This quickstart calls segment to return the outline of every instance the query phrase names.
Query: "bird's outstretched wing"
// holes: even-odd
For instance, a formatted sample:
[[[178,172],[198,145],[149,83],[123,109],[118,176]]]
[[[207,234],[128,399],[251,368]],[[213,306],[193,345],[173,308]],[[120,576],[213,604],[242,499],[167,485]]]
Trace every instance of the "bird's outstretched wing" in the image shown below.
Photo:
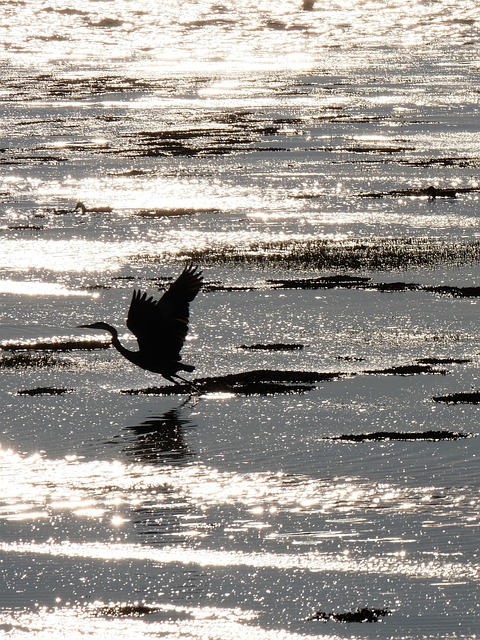
[[[154,300],[153,296],[147,297],[146,293],[138,290],[134,291],[127,318],[127,327],[136,336],[140,351],[155,359],[180,361],[180,352],[185,340],[188,331],[189,313],[189,304],[195,297],[201,288],[203,280],[201,271],[196,266],[188,265],[159,300]]]

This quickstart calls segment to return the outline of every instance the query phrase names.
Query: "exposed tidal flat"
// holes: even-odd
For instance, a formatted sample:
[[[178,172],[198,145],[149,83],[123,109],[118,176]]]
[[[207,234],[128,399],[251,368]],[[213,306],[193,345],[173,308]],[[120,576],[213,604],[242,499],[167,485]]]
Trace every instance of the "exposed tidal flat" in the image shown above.
[[[10,638],[152,638],[269,640],[311,638],[459,639],[479,637],[479,400],[478,298],[480,291],[478,214],[480,179],[478,109],[480,12],[476,2],[422,1],[213,3],[202,0],[164,4],[147,1],[19,2],[3,2],[0,31],[0,391],[2,412],[0,442],[0,631]],[[109,346],[109,337],[76,326],[102,320],[117,326],[124,345],[136,347],[124,323],[133,288],[159,296],[190,260],[203,267],[205,285],[191,306],[191,328],[182,356],[196,366],[193,392],[131,365]]]

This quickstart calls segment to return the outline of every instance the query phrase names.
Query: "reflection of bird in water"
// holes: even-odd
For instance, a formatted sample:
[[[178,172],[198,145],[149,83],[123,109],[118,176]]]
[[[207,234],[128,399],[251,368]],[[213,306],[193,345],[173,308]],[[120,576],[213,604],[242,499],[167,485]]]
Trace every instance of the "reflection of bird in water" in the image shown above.
[[[130,351],[119,342],[117,328],[103,322],[82,325],[78,327],[106,330],[112,335],[112,344],[126,359],[138,366],[151,372],[158,373],[171,382],[176,382],[175,377],[194,387],[191,382],[178,375],[178,371],[194,372],[195,366],[181,363],[180,353],[188,331],[189,311],[189,304],[196,296],[202,285],[202,275],[196,266],[188,265],[158,301],[139,290],[134,290],[126,322],[128,328],[137,338],[139,351]]]
[[[73,211],[74,212],[81,211],[82,214],[88,213],[110,213],[113,211],[112,207],[107,206],[97,207],[87,207],[83,202],[77,202]]]
[[[136,460],[148,463],[183,462],[192,454],[185,440],[184,431],[184,426],[194,426],[181,417],[181,412],[177,409],[172,409],[157,417],[153,417],[136,426],[127,428],[135,435],[135,442],[126,448],[125,452]]]

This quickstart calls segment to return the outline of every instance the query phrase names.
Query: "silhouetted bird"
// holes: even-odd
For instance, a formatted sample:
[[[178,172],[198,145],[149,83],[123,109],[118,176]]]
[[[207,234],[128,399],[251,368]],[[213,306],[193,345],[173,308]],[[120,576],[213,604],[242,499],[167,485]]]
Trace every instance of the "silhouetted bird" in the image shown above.
[[[80,328],[90,328],[108,331],[112,336],[112,345],[128,360],[138,366],[149,371],[160,374],[169,381],[176,383],[175,377],[193,386],[191,382],[178,375],[178,371],[194,372],[195,366],[181,363],[180,353],[188,331],[189,313],[189,304],[197,295],[202,285],[202,273],[196,266],[188,265],[158,301],[139,290],[134,290],[126,322],[128,328],[137,338],[139,351],[130,351],[119,342],[117,328],[103,322],[98,322],[91,324],[79,325]]]
[[[82,202],[78,202],[73,210],[73,212],[81,211],[82,214],[88,213],[110,213],[113,211],[112,207],[107,206],[93,207],[88,207]]]

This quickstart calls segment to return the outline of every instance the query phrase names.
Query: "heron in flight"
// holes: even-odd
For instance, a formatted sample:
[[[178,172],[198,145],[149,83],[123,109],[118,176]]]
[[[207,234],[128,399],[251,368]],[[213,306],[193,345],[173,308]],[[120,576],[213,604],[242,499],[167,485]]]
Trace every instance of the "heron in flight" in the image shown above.
[[[190,264],[186,266],[183,271],[167,290],[159,300],[154,300],[153,296],[147,297],[147,293],[134,289],[127,317],[126,324],[129,330],[137,337],[139,351],[132,351],[123,346],[118,339],[118,332],[116,328],[104,322],[98,322],[91,324],[79,325],[79,328],[88,328],[104,330],[112,335],[112,344],[127,360],[144,369],[161,375],[168,380],[178,384],[176,378],[194,387],[193,383],[178,375],[178,371],[194,372],[195,366],[182,363],[180,353],[188,331],[189,313],[189,304],[197,295],[202,285],[202,273],[198,267]]]

